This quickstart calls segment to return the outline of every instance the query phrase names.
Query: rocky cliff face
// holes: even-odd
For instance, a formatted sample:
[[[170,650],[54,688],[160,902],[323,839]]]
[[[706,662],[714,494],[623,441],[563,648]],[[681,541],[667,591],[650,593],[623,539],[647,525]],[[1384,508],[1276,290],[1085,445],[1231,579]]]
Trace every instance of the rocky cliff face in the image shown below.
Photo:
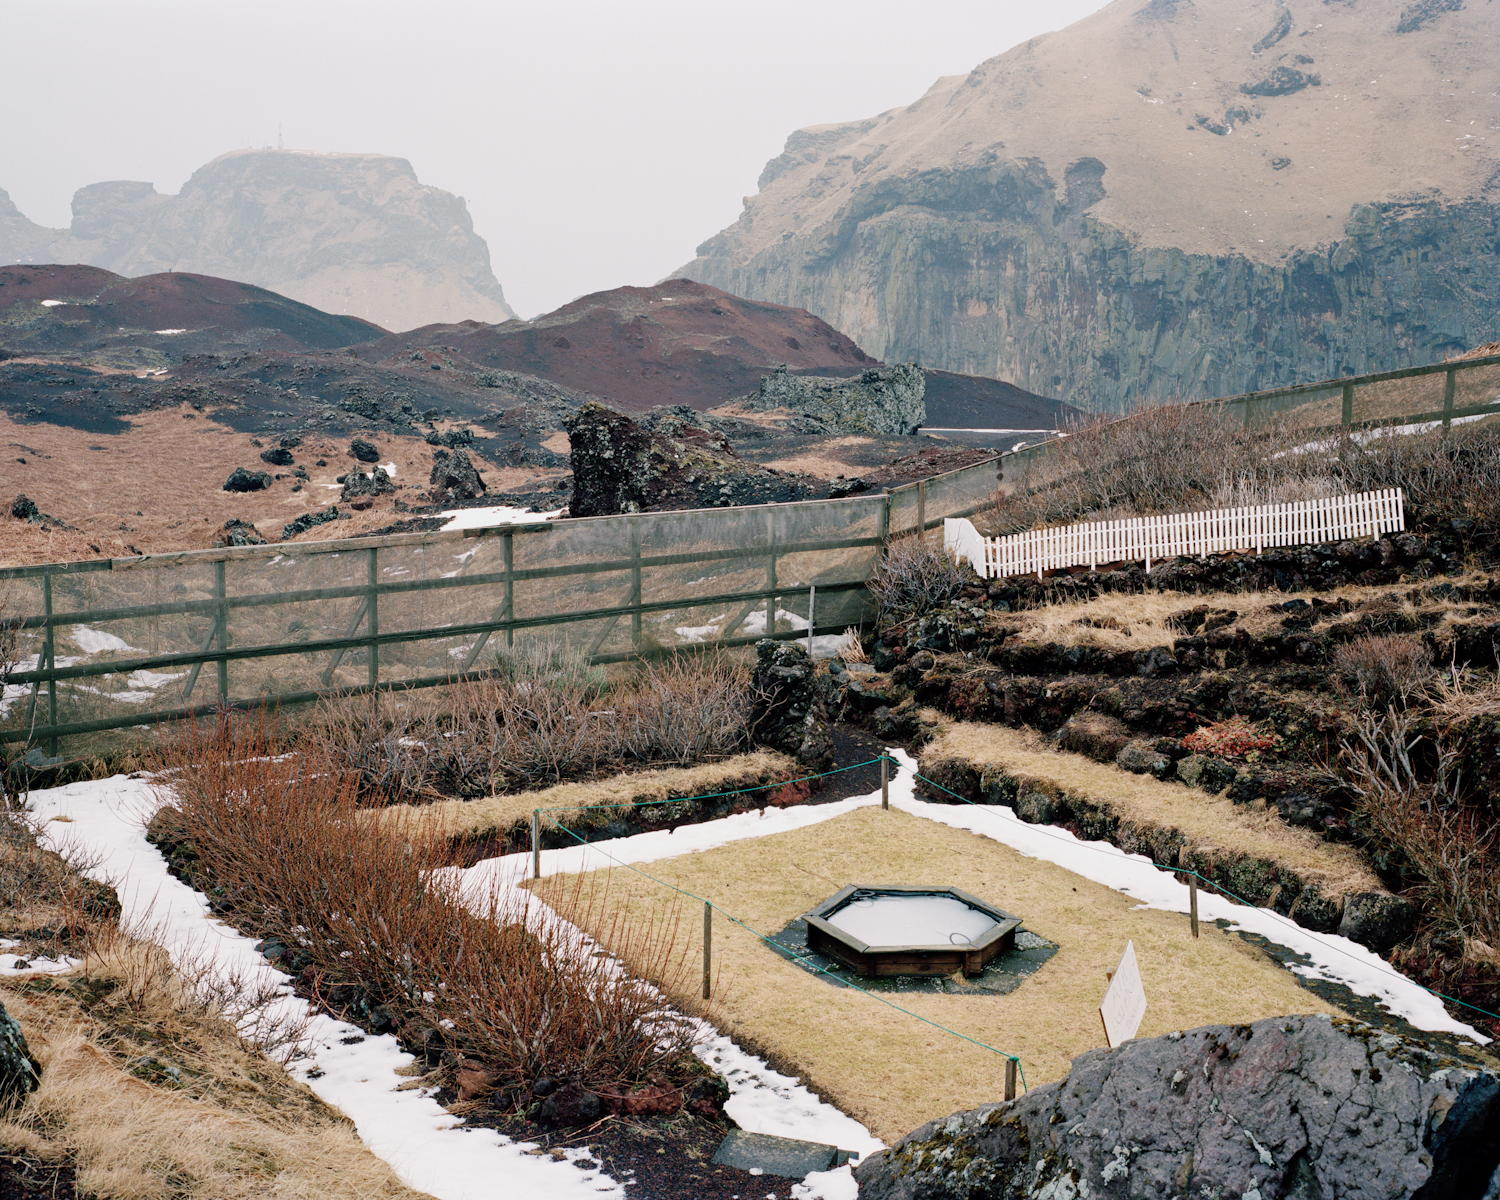
[[[761,189],[737,224],[706,242],[682,274],[741,294],[809,308],[883,359],[1009,379],[1025,389],[1111,409],[1145,398],[1224,394],[1433,360],[1500,335],[1500,90],[1495,86],[1500,37],[1490,5],[1367,0],[1358,5],[1274,0],[1118,0],[1090,18],[938,83],[914,105],[857,123],[798,131],[761,176]]]
[[[0,192],[0,262],[84,262],[126,275],[187,271],[249,282],[329,312],[358,316],[392,330],[457,320],[503,321],[514,317],[491,270],[487,245],[475,234],[463,199],[420,183],[407,160],[376,155],[312,154],[270,150],[248,150],[229,153],[198,169],[176,196],[158,194],[150,183],[118,181],[88,185],[74,194],[72,226],[67,230],[50,230],[29,222]]]
[[[1293,1198],[1368,1197],[1481,1200],[1500,1186],[1500,1078],[1493,1066],[1456,1060],[1405,1039],[1346,1020],[1285,1016],[1239,1027],[1211,1026],[1080,1055],[1065,1081],[1036,1087],[1014,1102],[986,1106],[929,1123],[855,1169],[865,1200],[993,1200],[1028,1197],[1069,1200],[1092,1196]]]

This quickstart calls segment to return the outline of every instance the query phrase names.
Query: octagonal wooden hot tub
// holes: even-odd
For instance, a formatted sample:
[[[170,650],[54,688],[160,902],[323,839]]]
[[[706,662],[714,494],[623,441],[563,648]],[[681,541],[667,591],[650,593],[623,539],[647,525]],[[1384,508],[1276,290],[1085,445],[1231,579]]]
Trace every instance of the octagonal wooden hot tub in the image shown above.
[[[1013,950],[1020,919],[955,887],[912,885],[849,885],[806,913],[807,945],[813,952],[828,955],[864,976],[946,976],[962,970],[966,977],[977,977],[992,959]]]

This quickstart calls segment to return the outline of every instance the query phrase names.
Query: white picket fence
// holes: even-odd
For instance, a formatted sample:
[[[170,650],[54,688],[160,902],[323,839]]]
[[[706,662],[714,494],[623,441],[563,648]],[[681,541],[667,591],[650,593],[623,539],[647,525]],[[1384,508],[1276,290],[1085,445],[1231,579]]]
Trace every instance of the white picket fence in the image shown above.
[[[1042,529],[996,538],[983,538],[966,518],[944,521],[944,546],[958,557],[969,561],[983,578],[997,578],[1080,566],[1144,560],[1148,573],[1153,560],[1300,545],[1309,545],[1380,536],[1404,530],[1404,494],[1399,488],[1304,501],[1087,523]]]

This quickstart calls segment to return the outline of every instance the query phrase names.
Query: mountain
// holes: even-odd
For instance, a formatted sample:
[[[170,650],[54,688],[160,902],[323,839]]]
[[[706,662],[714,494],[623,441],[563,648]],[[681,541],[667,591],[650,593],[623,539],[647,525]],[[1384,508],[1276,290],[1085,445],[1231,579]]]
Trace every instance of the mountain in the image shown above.
[[[91,184],[74,194],[72,223],[68,230],[48,229],[28,221],[0,190],[0,262],[33,263],[78,262],[133,276],[178,271],[242,280],[329,312],[346,313],[394,330],[455,320],[503,321],[514,317],[492,272],[486,242],[475,233],[463,198],[420,183],[407,160],[372,154],[314,154],[275,150],[242,150],[223,155],[196,171],[177,195],[160,195],[150,183],[119,181]]]
[[[681,275],[751,297],[809,309],[883,359],[996,378],[1092,407],[1119,408],[1144,398],[1231,393],[1439,359],[1500,335],[1500,6],[1489,0],[1118,0],[1091,16],[937,83],[915,103],[865,120],[796,131],[766,168],[739,221],[703,244]]]
[[[232,349],[334,349],[387,336],[387,330],[356,317],[332,315],[259,287],[186,272],[164,273],[129,279],[98,267],[53,265],[0,267],[0,322],[4,327],[4,349],[12,355],[42,356],[71,351],[120,360],[119,351],[140,348],[174,356]]]

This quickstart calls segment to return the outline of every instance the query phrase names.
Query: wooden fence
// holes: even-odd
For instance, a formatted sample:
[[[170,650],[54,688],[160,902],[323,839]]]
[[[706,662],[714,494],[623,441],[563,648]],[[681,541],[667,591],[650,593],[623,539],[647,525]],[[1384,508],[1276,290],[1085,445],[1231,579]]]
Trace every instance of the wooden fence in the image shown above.
[[[947,519],[944,523],[944,545],[970,562],[983,578],[998,578],[1067,568],[1144,560],[1148,573],[1153,560],[1290,546],[1320,544],[1358,538],[1372,538],[1404,530],[1404,494],[1399,488],[1303,501],[1085,523],[1034,530],[996,538],[983,538],[966,518]]]

